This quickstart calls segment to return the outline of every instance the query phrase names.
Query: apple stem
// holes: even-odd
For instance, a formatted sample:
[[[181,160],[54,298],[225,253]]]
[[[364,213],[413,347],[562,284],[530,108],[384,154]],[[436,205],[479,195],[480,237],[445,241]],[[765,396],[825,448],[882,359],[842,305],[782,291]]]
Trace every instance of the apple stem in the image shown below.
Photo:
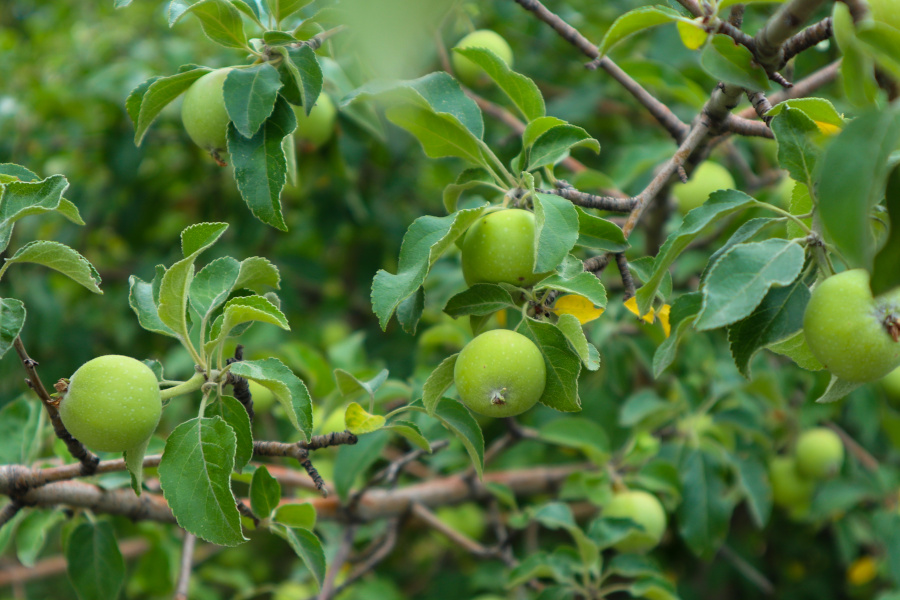
[[[507,388],[504,387],[499,390],[493,391],[491,395],[491,404],[496,405],[502,405],[506,403]]]

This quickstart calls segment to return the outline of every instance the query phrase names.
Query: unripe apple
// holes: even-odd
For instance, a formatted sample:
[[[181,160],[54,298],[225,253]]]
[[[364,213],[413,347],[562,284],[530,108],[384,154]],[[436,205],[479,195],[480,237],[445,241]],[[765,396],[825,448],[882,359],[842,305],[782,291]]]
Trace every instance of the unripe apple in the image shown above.
[[[226,133],[230,120],[225,107],[223,87],[225,79],[232,68],[228,67],[209,72],[195,81],[185,94],[182,106],[182,118],[185,129],[194,142],[218,160],[227,154]]]
[[[897,334],[900,324],[900,287],[874,299],[869,286],[870,274],[864,269],[853,269],[830,277],[817,285],[812,294],[804,316],[804,331],[810,351],[831,373],[844,380],[855,382],[868,382],[881,378],[900,365],[900,345],[891,334]]]
[[[144,443],[155,430],[160,419],[162,406],[158,381],[152,370],[142,362],[126,356],[106,355],[91,360],[81,366],[71,377],[66,391],[59,404],[60,417],[67,430],[78,440],[95,451],[120,452],[134,448]]]
[[[801,511],[808,507],[814,491],[814,482],[802,476],[798,471],[795,458],[787,456],[778,456],[771,460],[769,467],[769,473],[773,495],[773,501],[777,505],[790,510]]]
[[[483,333],[467,344],[459,354],[454,369],[454,380],[460,399],[470,410],[483,415],[496,418],[513,416],[526,411],[538,401],[543,393],[546,382],[546,368],[542,354],[535,344],[525,336],[509,330],[498,329]]]
[[[308,116],[304,107],[296,106],[294,108],[297,119],[296,139],[303,145],[314,150],[325,144],[330,138],[333,132],[337,113],[336,107],[328,95],[322,91]]]
[[[602,513],[603,517],[628,518],[642,526],[644,531],[633,530],[613,546],[618,552],[633,553],[644,553],[658,545],[666,528],[666,514],[659,500],[653,495],[647,492],[639,490],[630,490],[617,493],[610,502],[605,505]]]
[[[679,211],[684,214],[704,204],[712,193],[721,189],[731,189],[735,188],[735,182],[729,171],[720,164],[706,160],[695,169],[687,183],[677,183],[672,188],[672,192],[676,198]]]
[[[900,3],[896,0],[868,0],[868,3],[872,18],[876,21],[881,22],[894,28],[900,30]]]
[[[534,273],[535,230],[534,213],[521,209],[508,209],[489,213],[478,220],[468,230],[462,245],[461,259],[464,278],[467,284],[471,286],[476,283],[507,283],[521,287],[532,286],[550,273]]]
[[[831,430],[826,428],[815,428],[802,433],[797,442],[795,452],[797,469],[799,474],[810,479],[823,479],[830,478],[836,475],[840,469],[844,459],[844,449],[843,444],[839,436]]]
[[[513,51],[505,39],[494,31],[484,29],[475,31],[465,36],[457,43],[456,48],[462,48],[479,47],[487,49],[493,52],[511,68],[513,62]],[[487,81],[488,77],[481,67],[464,56],[454,52],[451,57],[454,73],[459,80],[470,86],[478,85]]]

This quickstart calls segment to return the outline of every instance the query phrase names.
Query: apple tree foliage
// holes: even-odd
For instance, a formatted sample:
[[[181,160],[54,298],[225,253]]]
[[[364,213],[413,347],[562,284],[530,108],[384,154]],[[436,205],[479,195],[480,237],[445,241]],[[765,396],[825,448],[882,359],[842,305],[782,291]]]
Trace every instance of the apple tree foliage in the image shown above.
[[[0,487],[0,551],[28,568],[61,554],[69,579],[8,573],[34,597],[214,597],[435,598],[447,597],[588,598],[817,597],[900,599],[900,411],[895,390],[833,376],[806,343],[804,316],[815,287],[842,270],[865,269],[876,297],[900,287],[900,134],[900,31],[889,10],[868,11],[866,2],[600,2],[348,0],[95,0],[78,4],[13,0],[0,7],[0,46],[11,56],[0,68],[0,184]],[[163,417],[154,435],[123,454],[92,455],[60,425],[53,384],[98,355],[144,358],[162,388]],[[502,421],[471,413],[460,400],[453,381],[459,353],[477,334],[502,327],[524,335],[539,352],[547,377],[536,408]],[[527,284],[464,282],[459,254],[470,227],[506,207],[533,212],[533,241],[523,259],[539,277]],[[211,157],[192,145],[178,118],[179,99],[204,75],[225,66],[226,153]],[[670,191],[708,159],[725,165],[736,183],[680,216]],[[323,94],[336,102],[337,129],[320,149],[295,140],[298,120]],[[828,477],[808,477],[806,433],[819,425],[829,444]],[[511,42],[514,63],[483,47],[453,47],[475,29],[492,29]],[[877,335],[900,337],[899,305],[878,314]],[[485,73],[468,88],[451,73],[459,56]],[[867,329],[846,346],[865,349]]]

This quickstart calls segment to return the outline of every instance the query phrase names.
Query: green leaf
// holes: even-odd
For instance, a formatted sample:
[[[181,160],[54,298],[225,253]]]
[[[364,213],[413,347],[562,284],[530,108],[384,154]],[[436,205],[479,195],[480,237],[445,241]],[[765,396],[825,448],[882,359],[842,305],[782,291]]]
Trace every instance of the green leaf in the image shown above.
[[[873,105],[878,93],[878,87],[874,77],[874,60],[857,38],[857,33],[853,18],[847,5],[840,3],[835,3],[832,15],[833,21],[834,38],[842,54],[842,59],[840,72],[844,91],[851,104],[861,107],[867,107]]]
[[[142,83],[131,92],[126,101],[126,108],[134,124],[135,130],[134,144],[139,147],[150,126],[166,106],[185,91],[198,79],[213,69],[201,67],[164,77],[154,77]]]
[[[418,322],[421,317],[424,310],[424,290],[421,286],[415,292],[400,303],[396,310],[397,319],[403,331],[411,335],[415,334]]]
[[[26,315],[26,311],[22,302],[18,300],[10,298],[0,298],[0,357],[1,359],[12,346],[15,340],[19,335],[23,327]]]
[[[485,207],[459,211],[444,217],[424,216],[416,219],[406,232],[401,247],[397,274],[391,274],[383,270],[377,272],[373,281],[371,297],[374,311],[378,317],[380,326],[384,330],[397,307],[422,285],[431,267],[449,246],[472,224],[483,214]]]
[[[598,370],[600,365],[599,356],[595,349],[591,352],[592,346],[587,340],[580,322],[578,318],[571,314],[561,314],[556,325],[560,330],[569,342],[572,348],[581,360],[584,366],[590,371],[594,371]]]
[[[225,106],[229,117],[240,134],[247,138],[252,137],[273,112],[278,93],[283,85],[276,69],[269,62],[240,69],[231,69],[224,82],[223,91]]]
[[[599,564],[600,558],[599,549],[595,543],[589,539],[583,530],[578,527],[569,506],[561,502],[552,502],[542,506],[533,513],[533,519],[550,529],[563,529],[569,533],[576,543],[585,570],[595,570]]]
[[[551,275],[535,285],[535,290],[551,289],[572,294],[580,295],[586,298],[596,306],[603,308],[607,303],[607,297],[605,288],[598,277],[592,273],[582,271],[571,277],[565,277],[560,274]]]
[[[815,122],[800,109],[786,107],[772,120],[771,127],[778,143],[778,160],[780,165],[789,171],[793,179],[802,183],[809,187],[814,184],[814,173],[821,151],[814,138],[819,136],[819,129]]]
[[[181,233],[182,248],[185,258],[171,266],[161,278],[157,306],[159,319],[181,339],[186,341],[189,337],[186,316],[189,288],[193,276],[194,262],[200,253],[214,244],[228,227],[228,223],[202,223],[190,226]]]
[[[799,366],[804,369],[812,371],[821,370],[825,368],[812,354],[808,346],[804,333],[802,331],[782,341],[769,346],[767,350],[786,356],[795,362]]]
[[[432,452],[431,446],[427,439],[422,434],[419,428],[415,423],[408,421],[397,421],[384,427],[384,429],[392,431],[404,437],[410,442],[424,451],[430,453]]]
[[[334,369],[334,376],[339,390],[343,396],[349,397],[356,393],[361,391],[367,394],[372,402],[374,402],[376,392],[387,379],[389,372],[387,369],[382,369],[378,374],[368,381],[361,381],[350,373],[343,369]]]
[[[616,44],[629,36],[642,30],[663,24],[679,21],[690,21],[673,9],[665,6],[655,6],[651,7],[643,7],[632,10],[617,18],[606,32],[598,48],[599,55],[603,56]]]
[[[757,64],[753,55],[750,50],[734,41],[730,36],[723,34],[714,34],[701,53],[701,65],[705,71],[718,80],[737,85],[752,91],[765,91],[769,89],[768,77],[764,69]]]
[[[13,163],[0,163],[0,175],[4,175],[12,177],[25,182],[32,182],[39,181],[40,177],[32,171],[21,165]]]
[[[435,113],[431,109],[409,104],[390,107],[385,114],[389,121],[403,128],[416,137],[421,144],[426,155],[431,158],[458,157],[480,166],[486,165],[479,143],[479,139],[452,115]]]
[[[25,263],[32,263],[39,264],[59,272],[91,291],[98,294],[103,294],[99,287],[101,280],[99,274],[90,262],[75,250],[61,243],[48,240],[35,240],[20,248],[12,257],[5,259],[6,264]]]
[[[253,441],[251,429],[251,424],[247,410],[241,402],[231,396],[221,395],[219,401],[207,407],[205,415],[210,417],[219,416],[231,427],[235,434],[236,445],[235,450],[235,461],[234,470],[239,474],[252,458],[253,450]]]
[[[809,289],[801,278],[797,278],[790,286],[770,289],[758,307],[746,318],[728,327],[728,336],[732,354],[739,371],[746,377],[750,378],[750,361],[759,349],[784,340],[802,329],[804,312],[810,297]]]
[[[390,438],[384,430],[361,436],[356,444],[340,446],[334,466],[334,483],[337,494],[343,501],[347,500],[350,491],[355,481],[359,475],[367,471],[369,467],[377,461]]]
[[[23,565],[30,568],[34,567],[37,559],[46,544],[48,534],[52,531],[55,526],[68,518],[62,510],[54,509],[52,510],[39,510],[31,512],[19,523],[15,539],[16,545],[16,554],[19,561]]]
[[[844,257],[848,259],[851,267],[863,267],[871,270],[875,238],[871,231],[870,210],[881,200],[888,171],[888,157],[895,148],[900,137],[900,109],[894,108],[878,112],[868,112],[851,121],[841,133],[833,137],[823,156],[816,189],[819,195],[818,207],[822,222],[828,234]]]
[[[293,426],[304,435],[304,440],[309,440],[312,428],[312,408],[309,393],[305,385],[289,368],[276,358],[268,358],[263,360],[237,362],[232,364],[231,369],[232,373],[254,381],[273,392],[276,398],[280,402]]]
[[[192,307],[204,318],[208,318],[213,311],[223,304],[237,283],[242,264],[233,258],[225,256],[217,259],[209,263],[194,276],[189,287],[189,300]]]
[[[380,415],[374,415],[367,413],[357,402],[352,402],[347,407],[345,414],[345,421],[347,429],[352,433],[356,435],[360,435],[376,431],[383,427],[385,423],[385,417]]]
[[[875,256],[871,287],[874,295],[878,295],[900,286],[900,166],[894,168],[888,178],[886,193],[886,206],[889,220],[892,225],[887,239],[878,254]]]
[[[456,212],[459,198],[463,192],[478,186],[490,186],[493,191],[494,180],[490,173],[482,168],[468,168],[461,172],[454,183],[448,185],[444,188],[443,195],[443,204],[448,213]]]
[[[583,129],[573,125],[566,124],[553,127],[540,134],[528,150],[528,158],[526,170],[531,171],[545,166],[552,165],[568,156],[571,149],[575,147],[587,147],[596,153],[600,153],[600,144]]]
[[[114,600],[118,597],[125,580],[125,563],[116,541],[112,525],[104,520],[97,522],[84,522],[77,526],[68,537],[65,550],[68,576],[80,600],[90,600],[105,599]]]
[[[682,485],[683,501],[677,511],[680,535],[687,545],[698,557],[711,558],[725,540],[734,506],[731,496],[728,492],[728,483],[729,473],[721,461],[708,452],[693,448],[685,448],[679,468]]]
[[[779,222],[776,218],[755,218],[747,221],[740,226],[731,236],[725,244],[720,247],[711,255],[701,276],[701,281],[704,281],[707,277],[711,268],[717,263],[721,256],[735,246],[751,239],[764,228]]]
[[[320,541],[312,532],[306,529],[296,529],[280,526],[272,527],[272,531],[284,538],[310,571],[320,587],[325,575],[326,563],[324,550]]]
[[[708,225],[747,207],[753,203],[754,199],[746,194],[735,190],[720,190],[713,193],[705,204],[689,212],[685,217],[679,229],[669,235],[656,257],[652,275],[636,293],[638,306],[641,314],[646,314],[670,266],[687,246],[703,232]]]
[[[267,259],[260,257],[251,257],[241,261],[239,275],[232,289],[248,289],[258,294],[262,294],[265,287],[269,287],[275,289],[280,289],[280,274],[278,268]]]
[[[645,598],[649,600],[679,600],[675,586],[669,581],[661,576],[639,579],[630,585],[628,592],[633,598]]]
[[[470,315],[489,315],[506,308],[518,309],[509,292],[499,285],[493,284],[479,283],[450,298],[443,310],[453,318]]]
[[[279,22],[293,14],[307,5],[311,3],[312,0],[274,0],[275,7],[272,12],[275,19]]]
[[[198,17],[204,34],[211,40],[225,47],[241,49],[247,48],[247,41],[240,12],[235,6],[226,0],[202,0],[187,8],[174,20],[170,19],[170,25],[174,24],[185,14],[193,14]]]
[[[879,21],[865,21],[860,24],[857,33],[857,39],[865,49],[867,54],[871,55],[874,59],[878,68],[887,72],[896,80],[900,77],[900,31],[894,26]]]
[[[578,395],[578,378],[581,368],[581,361],[571,348],[565,336],[559,328],[549,323],[537,321],[529,317],[522,320],[516,330],[533,341],[541,351],[544,358],[546,369],[546,385],[540,402],[556,410],[564,412],[576,412],[581,410],[581,404]]]
[[[424,384],[422,402],[428,414],[433,415],[436,407],[443,397],[443,395],[454,382],[454,368],[459,352],[444,359],[432,372]]]
[[[526,121],[531,121],[545,115],[544,100],[536,84],[529,78],[511,70],[508,65],[493,52],[485,48],[474,47],[466,48],[453,48],[453,50],[481,67],[514,104]]]
[[[437,115],[450,116],[478,139],[482,139],[484,131],[483,116],[475,101],[465,94],[457,81],[446,72],[434,72],[415,80],[370,83],[347,95],[341,104],[348,104],[357,100],[363,100],[376,96],[383,96],[390,101],[398,100],[427,110]]]
[[[830,382],[824,393],[815,401],[818,403],[831,403],[842,399],[850,393],[860,387],[864,385],[864,382],[853,382],[840,379],[832,374]]]
[[[674,361],[677,345],[683,334],[693,323],[702,306],[702,294],[697,292],[680,295],[674,302],[670,311],[670,323],[671,331],[670,336],[661,343],[654,354],[653,361],[653,375],[657,379],[667,367]]]
[[[42,410],[40,403],[32,401],[27,396],[23,396],[18,399],[8,403],[0,411],[0,464],[28,464],[32,461],[43,442],[39,433],[40,428],[43,423]]]
[[[610,221],[593,215],[581,208],[576,206],[576,211],[578,215],[578,239],[576,245],[593,250],[604,252],[623,252],[630,247],[621,228]]]
[[[444,426],[460,440],[468,453],[479,478],[483,477],[484,457],[484,440],[482,431],[478,423],[469,411],[458,401],[443,397],[434,408],[433,415],[441,421]]]
[[[65,177],[61,175],[53,175],[43,180],[37,181],[14,181],[0,185],[0,252],[4,251],[8,246],[15,222],[24,217],[41,214],[59,209],[63,194],[68,187],[68,183]]]
[[[846,122],[841,113],[839,113],[832,103],[828,99],[808,97],[809,98],[797,98],[786,100],[777,104],[767,112],[767,116],[774,117],[780,114],[787,109],[795,109],[799,110],[806,116],[815,122],[828,124],[839,128],[843,128]]]
[[[133,274],[129,279],[129,304],[137,316],[141,327],[148,331],[177,338],[178,336],[159,318],[157,302],[154,298],[152,283],[145,282]]]
[[[281,524],[293,528],[305,529],[312,531],[315,525],[317,515],[314,507],[309,503],[297,503],[293,504],[284,504],[276,507],[272,519]]]
[[[280,92],[289,103],[304,106],[304,111],[308,116],[321,93],[324,80],[321,66],[315,53],[309,46],[305,45],[299,48],[289,47],[281,47],[272,49],[282,55],[284,59],[278,67],[283,87]]]
[[[189,532],[211,543],[228,546],[234,546],[247,541],[241,530],[240,517],[231,488],[231,473],[233,469],[236,444],[235,432],[220,416],[205,418],[193,418],[176,427],[168,438],[159,466],[159,476],[164,495],[179,525]]]
[[[571,202],[555,195],[536,193],[534,197],[535,229],[535,265],[534,269],[535,273],[550,271],[563,261],[574,246],[578,239],[579,216],[574,206]]]
[[[253,514],[260,519],[267,519],[278,506],[281,498],[281,487],[277,479],[271,476],[265,466],[260,466],[253,474],[251,479],[249,495]],[[286,526],[290,523],[284,523]]]
[[[152,438],[148,438],[139,445],[135,447],[127,449],[123,453],[126,468],[130,476],[131,486],[137,496],[141,495],[143,480],[143,460],[150,442]]]
[[[760,242],[752,242],[736,245],[725,253],[712,268],[703,285],[703,306],[694,324],[697,330],[708,330],[732,324],[748,316],[761,303],[770,287],[788,285],[797,278],[803,266],[804,250],[799,244],[786,240],[774,238]]]
[[[594,422],[586,418],[580,417],[562,417],[549,422],[540,428],[540,438],[545,441],[565,447],[578,449],[590,460],[598,465],[604,465],[610,456],[610,447],[608,438],[604,429]]]
[[[234,177],[242,197],[254,215],[263,222],[282,231],[288,230],[281,213],[280,194],[286,182],[287,168],[282,142],[284,138],[295,130],[297,123],[293,109],[280,95],[276,100],[272,114],[251,138],[246,138],[238,132],[233,123],[229,125],[227,135],[227,145],[234,169]]]
[[[222,313],[224,317],[222,321],[217,320],[210,331],[211,341],[206,344],[206,350],[209,352],[228,337],[235,328],[242,324],[257,321],[274,325],[286,331],[290,331],[290,327],[285,316],[274,304],[264,297],[255,295],[251,296],[242,296],[233,298],[226,303]]]
[[[771,489],[765,464],[757,458],[752,456],[743,457],[739,455],[732,455],[731,459],[735,467],[738,478],[738,483],[744,494],[753,520],[756,526],[761,529],[765,526],[769,519],[772,508],[772,500]]]

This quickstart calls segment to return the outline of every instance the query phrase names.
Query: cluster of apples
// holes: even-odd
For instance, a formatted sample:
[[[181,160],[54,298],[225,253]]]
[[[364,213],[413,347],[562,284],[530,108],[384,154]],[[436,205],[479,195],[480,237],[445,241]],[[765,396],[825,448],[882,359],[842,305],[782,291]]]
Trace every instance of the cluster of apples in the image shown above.
[[[817,482],[833,477],[839,472],[844,460],[844,448],[840,437],[829,428],[813,428],[802,433],[798,438],[793,454],[775,457],[769,464],[769,473],[774,503],[790,511],[792,515],[800,516],[808,510]]]

